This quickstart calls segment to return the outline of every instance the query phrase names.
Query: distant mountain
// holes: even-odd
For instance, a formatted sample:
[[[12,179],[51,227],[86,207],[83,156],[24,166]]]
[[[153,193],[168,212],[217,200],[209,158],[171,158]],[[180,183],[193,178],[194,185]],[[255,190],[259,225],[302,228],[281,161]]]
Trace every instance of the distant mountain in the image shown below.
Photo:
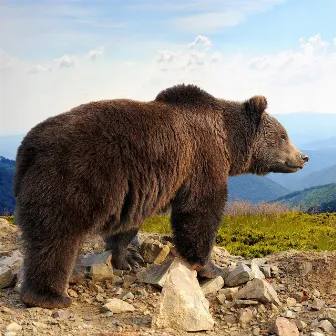
[[[295,173],[287,174],[282,174],[280,173],[267,175],[267,177],[288,189],[292,191],[298,190],[304,188],[300,182],[302,180],[306,177],[315,172],[317,172],[330,167],[336,165],[336,149],[326,149],[324,150],[315,151],[307,150],[303,150],[309,157],[309,161],[303,169]],[[315,185],[319,185],[324,184],[317,179]]]
[[[325,185],[312,187],[301,191],[294,192],[279,198],[274,201],[279,202],[292,206],[299,207],[303,211],[309,211],[313,212],[315,211],[319,211],[318,209],[330,207],[332,204],[336,204],[336,183]],[[332,211],[336,211],[336,207],[335,209]]]
[[[266,177],[263,177],[249,174],[235,177],[230,177],[228,184],[228,200],[247,200],[253,203],[266,202],[282,196],[289,193],[289,190]]]
[[[7,136],[0,136],[0,156],[15,160],[17,150],[24,136],[25,135],[9,135]]]
[[[0,215],[8,213],[12,214],[14,212],[15,204],[15,199],[13,195],[12,187],[14,171],[15,161],[10,160],[0,156]]]
[[[317,148],[313,146],[312,148],[305,145],[306,144],[324,139],[335,137],[336,118],[336,114],[316,113],[292,113],[288,114],[277,114],[273,115],[284,125],[291,139],[296,146],[301,149],[321,149],[321,147]],[[329,146],[325,148],[330,148]]]
[[[311,187],[320,185],[324,185],[334,183],[336,183],[336,165],[331,166],[318,171],[311,173],[304,177],[295,181],[293,181],[293,189],[298,190],[302,190]]]

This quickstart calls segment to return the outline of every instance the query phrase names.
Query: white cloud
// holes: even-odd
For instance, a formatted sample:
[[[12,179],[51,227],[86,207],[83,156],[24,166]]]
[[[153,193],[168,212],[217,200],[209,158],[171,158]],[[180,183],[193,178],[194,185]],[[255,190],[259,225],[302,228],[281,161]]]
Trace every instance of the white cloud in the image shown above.
[[[98,48],[92,50],[88,53],[88,57],[89,59],[94,61],[95,60],[99,57],[103,55],[104,55],[104,47],[102,46],[101,46],[97,47]]]
[[[99,62],[92,62],[87,53],[74,56],[65,55],[42,64],[31,64],[19,60],[0,49],[1,85],[0,105],[2,120],[0,132],[10,132],[26,131],[36,123],[50,116],[67,110],[74,106],[93,100],[119,98],[128,98],[144,100],[152,100],[159,91],[169,86],[183,82],[196,84],[218,97],[235,100],[244,100],[256,94],[265,95],[268,99],[271,113],[284,113],[306,111],[336,113],[336,101],[334,97],[334,83],[336,76],[336,50],[331,41],[325,41],[320,34],[298,40],[297,48],[266,54],[259,53],[256,58],[245,54],[229,55],[220,52],[217,45],[204,35],[201,43],[196,49],[189,46],[196,41],[186,41],[184,45],[167,47],[146,59],[112,60],[108,58],[101,58]],[[39,73],[38,77],[26,75],[28,70],[32,73]]]
[[[193,42],[189,44],[189,46],[191,49],[195,49],[200,47],[201,48],[205,50],[210,48],[212,45],[212,43],[210,39],[204,36],[200,35],[193,41]]]

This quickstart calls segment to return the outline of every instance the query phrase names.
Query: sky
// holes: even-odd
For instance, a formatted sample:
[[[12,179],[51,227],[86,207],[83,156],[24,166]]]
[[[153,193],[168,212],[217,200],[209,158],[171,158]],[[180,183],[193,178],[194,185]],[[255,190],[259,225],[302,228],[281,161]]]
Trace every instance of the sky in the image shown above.
[[[330,0],[133,0],[0,0],[0,135],[25,133],[33,126],[49,117],[66,111],[77,105],[95,100],[121,98],[152,100],[163,89],[180,83],[195,84],[217,97],[232,100],[245,100],[256,94],[266,95],[269,103],[269,112],[275,114],[301,112],[336,113],[335,85],[336,71],[336,1]]]

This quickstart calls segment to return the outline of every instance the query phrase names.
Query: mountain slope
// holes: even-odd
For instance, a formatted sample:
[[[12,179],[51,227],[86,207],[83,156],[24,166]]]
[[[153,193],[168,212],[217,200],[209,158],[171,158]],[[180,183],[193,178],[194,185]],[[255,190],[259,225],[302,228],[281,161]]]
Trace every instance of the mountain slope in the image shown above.
[[[24,136],[25,135],[9,135],[7,136],[0,136],[0,156],[15,160],[17,150]]]
[[[282,196],[288,193],[289,190],[266,177],[259,176],[248,174],[229,178],[228,187],[228,200],[247,200],[253,203],[266,202]]]
[[[14,171],[15,161],[14,161],[0,157],[0,215],[7,212],[12,213],[14,212],[15,204],[15,199],[13,195],[12,187]]]
[[[323,204],[331,204],[336,202],[336,183],[325,185],[320,186],[316,186],[300,191],[294,192],[279,198],[274,201],[279,202],[292,206],[299,207],[301,210],[306,211],[309,209],[316,209],[320,208]]]
[[[324,169],[314,172],[296,181],[294,181],[293,186],[296,190],[302,190],[313,186],[324,185],[334,183],[336,183],[336,165],[334,165]]]

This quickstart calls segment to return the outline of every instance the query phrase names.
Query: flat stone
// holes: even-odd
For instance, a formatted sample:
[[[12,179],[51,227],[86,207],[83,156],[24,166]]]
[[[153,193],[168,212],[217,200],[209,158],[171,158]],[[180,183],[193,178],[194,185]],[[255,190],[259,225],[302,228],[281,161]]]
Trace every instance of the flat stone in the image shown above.
[[[79,263],[83,266],[89,267],[96,264],[105,264],[111,266],[112,264],[111,265],[112,258],[111,251],[105,251],[105,252],[97,254],[91,254],[91,253],[81,256]]]
[[[239,299],[235,301],[235,305],[239,307],[244,307],[254,305],[258,305],[259,303],[259,301],[244,299],[246,300],[242,299]]]
[[[138,281],[141,282],[145,283],[150,284],[157,287],[162,288],[166,280],[169,270],[180,262],[177,258],[168,258],[160,265],[153,264],[144,270],[138,273],[137,274]]]
[[[318,326],[318,328],[319,328],[324,331],[328,333],[334,333],[336,330],[331,323],[327,320],[322,320]]]
[[[311,309],[314,310],[318,310],[322,309],[325,304],[325,301],[324,301],[320,299],[316,298],[317,299],[314,299],[311,305]]]
[[[307,326],[307,323],[303,322],[305,321],[299,320],[295,322],[297,323],[296,324],[297,326],[299,331],[303,331]]]
[[[128,288],[137,281],[137,278],[133,276],[125,275],[124,278],[123,284],[124,288]]]
[[[263,303],[272,303],[282,306],[278,298],[277,294],[270,284],[266,281],[262,279],[254,279],[247,283],[236,295],[236,299],[254,299],[259,301]]]
[[[215,277],[217,278],[212,279],[208,279],[201,282],[200,285],[202,289],[204,294],[216,293],[217,292],[224,286],[224,279],[220,276]]]
[[[267,278],[271,278],[272,275],[271,270],[271,266],[266,265],[262,265],[264,266],[261,266],[261,270],[265,276]]]
[[[283,317],[293,319],[295,318],[295,314],[290,310],[287,310],[280,315]]]
[[[242,284],[244,284],[253,279],[254,275],[252,271],[249,267],[244,264],[239,264],[234,270],[229,273],[225,279],[225,284],[228,286],[233,287],[238,286]]]
[[[311,332],[310,336],[325,336],[325,334],[318,332]]]
[[[294,323],[283,317],[278,317],[274,323],[271,327],[269,331],[274,333],[279,336],[299,336],[299,331],[295,323]]]
[[[209,303],[201,289],[197,280],[197,271],[191,271],[187,266],[180,262],[174,265],[170,270],[163,288],[158,305],[158,312],[154,318],[153,325],[158,328],[170,328],[187,331],[195,331],[212,330],[214,326],[214,321],[209,311]]]
[[[55,319],[64,320],[70,318],[71,314],[70,311],[66,310],[59,310],[55,312],[52,315],[53,318]]]
[[[113,279],[114,273],[113,275],[113,270],[111,266],[104,264],[95,264],[91,266],[90,269],[89,275],[92,280],[97,281]]]
[[[114,299],[108,299],[106,304],[102,306],[105,311],[110,311],[113,313],[117,313],[132,312],[135,310],[134,306],[126,302],[116,298],[112,298]]]

